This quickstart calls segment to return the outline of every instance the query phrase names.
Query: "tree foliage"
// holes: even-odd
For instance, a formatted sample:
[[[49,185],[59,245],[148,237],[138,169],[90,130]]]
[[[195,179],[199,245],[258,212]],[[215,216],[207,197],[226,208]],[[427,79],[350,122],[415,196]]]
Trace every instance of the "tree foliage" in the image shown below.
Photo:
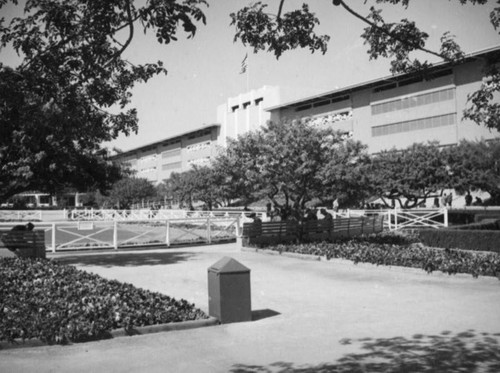
[[[438,50],[430,49],[427,45],[429,34],[419,28],[414,21],[404,18],[397,22],[389,22],[384,19],[382,10],[372,4],[385,4],[407,8],[411,0],[368,0],[364,2],[369,14],[365,15],[349,6],[350,2],[343,0],[333,0],[332,4],[366,25],[361,36],[368,48],[369,59],[390,58],[391,69],[392,74],[424,72],[432,65],[428,61],[415,57],[416,52],[421,52],[447,62],[457,63],[463,60],[465,55],[451,32],[447,31],[440,37]],[[267,50],[279,58],[285,51],[298,48],[309,48],[312,52],[319,50],[324,54],[328,49],[329,35],[318,34],[316,30],[321,20],[310,11],[306,2],[301,8],[285,12],[286,0],[280,0],[275,16],[267,12],[268,4],[260,1],[231,14],[231,23],[236,28],[235,39],[253,48],[254,52]],[[485,64],[485,73],[486,80],[478,90],[470,94],[468,98],[469,107],[464,110],[464,117],[492,129],[500,130],[500,105],[494,101],[500,93],[500,75],[496,66],[499,56],[497,55]],[[500,29],[500,5],[491,11],[489,20],[495,30]],[[488,0],[460,0],[458,6],[468,3],[477,6],[485,6]]]
[[[194,184],[194,188],[193,199],[200,201],[204,203],[204,209],[211,210],[224,202],[224,189],[222,188],[224,181],[224,176],[213,168],[206,166],[194,166],[192,171]]]
[[[376,196],[382,198],[387,206],[392,206],[396,201],[400,207],[411,208],[416,206],[430,198],[440,197],[445,189],[453,189],[459,194],[476,191],[482,191],[490,194],[490,204],[500,204],[500,144],[500,140],[484,141],[464,141],[455,146],[441,147],[435,142],[425,144],[417,143],[405,149],[399,150],[393,149],[381,152],[373,157],[370,175]]]
[[[357,160],[365,149],[360,144],[345,138],[342,134],[327,127],[313,127],[308,121],[278,122],[271,122],[260,130],[246,134],[231,142],[225,153],[221,154],[215,162],[215,167],[223,166],[226,171],[231,169],[228,180],[242,193],[255,199],[267,199],[279,210],[282,218],[286,219],[291,216],[300,219],[307,204],[315,199],[324,200],[332,200],[332,193],[348,192],[360,187],[359,179],[355,181],[346,175],[357,168]],[[345,163],[347,168],[341,172],[336,168]]]
[[[157,196],[157,191],[154,185],[148,180],[144,178],[131,177],[125,177],[114,183],[107,196],[102,196],[101,200],[101,204],[110,207],[121,209],[129,209],[134,203],[140,203],[144,200],[153,199]]]
[[[129,107],[132,86],[139,82],[146,82],[152,77],[166,72],[161,62],[136,65],[123,58],[123,53],[133,40],[137,27],[154,32],[159,43],[167,44],[177,39],[177,30],[180,25],[189,38],[195,35],[197,22],[206,22],[200,6],[206,3],[202,0],[151,0],[139,3],[132,0],[82,1],[31,0],[24,3],[24,15],[7,20],[0,19],[0,48],[12,47],[22,59],[21,65],[14,67],[0,65],[0,200],[28,189],[53,192],[69,183],[80,190],[95,186],[105,188],[116,179],[117,169],[108,160],[100,144],[115,138],[121,133],[128,134],[137,130],[137,114],[135,109]],[[7,4],[18,5],[16,0],[1,0],[0,10]]]
[[[410,208],[415,207],[429,198],[441,196],[443,189],[452,187],[452,167],[449,163],[445,153],[435,141],[427,144],[416,143],[405,149],[401,150],[393,149],[384,151],[373,157],[373,167],[371,176],[378,196],[385,202],[387,206],[391,206],[398,202],[399,207]],[[390,205],[387,200],[391,201]]]
[[[489,205],[500,205],[500,139],[488,141],[462,141],[458,146],[447,149],[448,156],[451,167],[453,187],[461,194],[472,191],[483,191],[490,194]]]

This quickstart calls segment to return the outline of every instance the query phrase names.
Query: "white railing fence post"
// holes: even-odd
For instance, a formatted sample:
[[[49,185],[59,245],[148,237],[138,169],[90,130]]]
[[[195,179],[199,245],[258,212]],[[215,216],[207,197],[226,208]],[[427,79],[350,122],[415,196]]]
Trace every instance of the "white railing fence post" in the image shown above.
[[[211,219],[209,215],[207,218],[207,232],[208,244],[211,244]]]
[[[113,235],[113,246],[116,251],[118,248],[118,222],[116,220],[112,223],[114,224]]]
[[[52,226],[52,230],[51,235],[52,243],[51,248],[52,252],[56,252],[56,225],[57,224],[53,223],[50,225]]]
[[[448,209],[446,208],[444,208],[443,217],[444,215],[444,226],[447,227],[448,227]]]
[[[170,247],[170,222],[168,219],[166,222],[166,243],[167,247]]]
[[[237,237],[241,237],[242,233],[242,227],[240,226],[241,222],[241,217],[239,216],[237,216],[236,221],[236,233]]]

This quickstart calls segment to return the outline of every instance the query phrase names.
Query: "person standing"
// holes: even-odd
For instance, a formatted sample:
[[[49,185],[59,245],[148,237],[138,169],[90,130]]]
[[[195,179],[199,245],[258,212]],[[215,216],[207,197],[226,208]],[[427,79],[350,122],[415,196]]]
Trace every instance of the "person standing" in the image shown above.
[[[445,192],[441,198],[441,205],[442,207],[446,207],[447,199],[447,195]]]
[[[450,192],[446,197],[446,204],[447,206],[452,207],[453,198],[453,194]]]
[[[471,206],[473,198],[472,197],[470,193],[471,192],[467,192],[466,196],[465,197],[465,206]]]

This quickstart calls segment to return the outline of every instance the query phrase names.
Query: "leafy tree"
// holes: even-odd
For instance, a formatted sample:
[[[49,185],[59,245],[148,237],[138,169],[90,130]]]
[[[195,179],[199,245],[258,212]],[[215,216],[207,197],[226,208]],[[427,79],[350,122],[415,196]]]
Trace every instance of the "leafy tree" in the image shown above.
[[[131,0],[92,1],[88,0],[32,0],[24,2],[24,15],[7,20],[0,18],[0,48],[12,47],[23,60],[18,67],[0,66],[0,199],[5,199],[12,195],[26,190],[35,189],[52,193],[68,185],[85,190],[90,187],[106,188],[119,177],[116,166],[110,163],[100,144],[115,138],[121,133],[128,134],[137,130],[137,110],[128,107],[134,83],[146,82],[152,77],[166,72],[161,62],[136,65],[122,57],[124,52],[130,45],[138,28],[154,32],[159,43],[167,44],[176,40],[179,25],[190,38],[196,34],[196,22],[206,22],[200,7],[207,3],[203,0],[151,0],[141,3]],[[0,11],[7,5],[19,5],[16,0],[0,0]]]
[[[329,128],[320,128],[310,125],[308,121],[294,121],[275,123],[271,122],[260,130],[243,135],[235,141],[230,142],[227,151],[216,160],[215,164],[231,165],[229,177],[230,182],[236,185],[244,193],[254,199],[266,198],[279,210],[282,218],[286,219],[291,216],[300,219],[307,204],[316,198],[323,199],[327,198],[331,199],[332,193],[331,189],[335,185],[336,191],[341,191],[343,186],[348,185],[347,178],[340,177],[324,182],[325,175],[335,175],[333,171],[327,169],[335,167],[334,159],[338,159],[337,165],[344,162],[355,164],[354,157],[358,155],[359,151],[346,151],[347,146],[338,145],[346,141],[341,134]],[[360,145],[352,148],[361,149]]]
[[[406,18],[394,23],[385,21],[381,10],[370,4],[368,15],[364,16],[349,6],[346,0],[333,0],[332,5],[344,10],[349,15],[363,22],[366,26],[361,36],[367,45],[370,59],[387,58],[391,60],[391,70],[392,74],[415,72],[424,73],[431,64],[414,57],[415,52],[424,52],[447,62],[456,63],[462,61],[465,55],[450,32],[446,32],[441,36],[439,50],[432,50],[426,46],[429,36],[425,31],[420,30],[414,22]],[[280,0],[276,14],[272,15],[268,10],[268,2],[258,1],[231,14],[231,23],[236,29],[234,40],[252,47],[255,53],[264,50],[271,52],[278,58],[288,50],[299,48],[308,48],[312,52],[319,51],[325,54],[328,48],[329,35],[320,35],[315,31],[320,22],[319,18],[309,10],[307,2],[300,8],[288,12],[284,11],[286,0]],[[500,130],[500,105],[494,102],[495,96],[500,93],[500,73],[496,64],[500,57],[498,53],[485,63],[485,79],[479,90],[469,95],[468,100],[469,106],[464,112],[464,117],[492,129]],[[363,3],[390,4],[396,6],[408,7],[410,0],[368,0]],[[495,7],[490,14],[490,22],[496,31],[500,28],[500,7]],[[461,6],[468,3],[478,6],[486,5],[488,0],[459,0]]]
[[[214,168],[206,166],[195,166],[193,170],[194,178],[194,190],[193,197],[195,200],[202,201],[205,205],[206,209],[211,210],[221,204],[224,197],[224,189],[222,188],[224,180],[224,176],[216,171]]]
[[[437,142],[431,142],[427,144],[416,143],[405,149],[401,150],[395,149],[384,151],[375,156],[373,160],[373,178],[378,194],[387,206],[394,206],[397,201],[401,207],[410,208],[415,207],[429,198],[435,198],[442,195],[443,189],[453,187],[452,170],[446,151],[442,150]],[[390,205],[387,200],[391,201]]]
[[[205,166],[194,166],[191,170],[180,173],[172,173],[169,179],[165,180],[158,188],[166,190],[183,204],[187,205],[192,210],[195,202],[200,201],[205,204],[206,209],[211,210],[222,202],[224,198],[223,191],[223,180],[224,176],[217,172],[214,168]]]
[[[490,197],[489,204],[496,205],[500,204],[500,140],[493,140],[491,141],[463,141],[459,144],[446,150],[452,176],[452,180],[453,186],[458,193],[463,194],[467,192],[481,190],[489,193]]]
[[[221,150],[212,165],[216,173],[221,176],[221,194],[226,203],[237,200],[241,203],[246,206],[258,199],[257,194],[257,187],[254,181],[247,173],[249,169],[255,166],[255,160],[250,156],[257,153],[258,141],[258,137],[254,134],[247,134],[236,139],[228,138],[228,144],[226,148]]]
[[[193,203],[194,201],[193,196],[196,182],[195,177],[193,170],[191,170],[184,172],[180,173],[174,172],[170,175],[170,178],[163,183],[170,192],[174,197],[174,199],[178,201],[181,206],[186,205],[191,209],[193,209]]]
[[[327,165],[323,168],[321,177],[325,186],[327,191],[331,190],[331,196],[325,195],[323,198],[329,202],[329,196],[332,200],[338,197],[339,207],[357,207],[361,204],[374,193],[373,181],[371,173],[372,167],[372,162],[370,157],[367,152],[367,146],[358,141],[346,140],[334,144],[332,151],[333,157],[328,161]]]
[[[101,204],[107,205],[110,207],[114,207],[120,209],[128,209],[135,203],[140,203],[144,200],[153,199],[157,196],[157,191],[154,185],[148,180],[144,178],[131,177],[127,177],[120,180],[113,185],[107,196],[101,196]]]

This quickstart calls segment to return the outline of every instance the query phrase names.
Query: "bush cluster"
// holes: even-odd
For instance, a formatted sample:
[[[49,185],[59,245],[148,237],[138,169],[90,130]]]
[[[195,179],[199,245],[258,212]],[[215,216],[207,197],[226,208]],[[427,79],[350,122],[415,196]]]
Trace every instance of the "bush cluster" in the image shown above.
[[[281,244],[267,247],[267,249],[283,252],[289,252],[326,257],[326,259],[337,258],[350,260],[356,263],[369,263],[377,265],[399,266],[423,269],[427,272],[440,271],[450,274],[464,273],[470,274],[474,277],[483,276],[497,276],[500,280],[500,255],[496,253],[487,253],[427,247],[420,243],[413,242],[415,238],[388,234],[383,234],[332,243],[314,243],[287,245]]]
[[[23,340],[37,338],[45,342],[63,344],[71,341],[76,342],[106,338],[111,330],[123,328],[129,330],[134,327],[208,318],[203,312],[184,300],[177,300],[165,295],[137,288],[130,284],[105,279],[97,275],[78,270],[73,267],[42,259],[0,258],[0,340],[12,342],[19,338]]]
[[[477,251],[488,251],[500,253],[500,230],[478,230],[444,229],[426,229],[418,232],[419,240],[427,246],[451,249],[457,249]]]
[[[453,226],[449,228],[451,229],[466,230],[500,230],[500,219],[496,220],[492,221],[488,220],[480,222],[469,224],[457,226]]]

